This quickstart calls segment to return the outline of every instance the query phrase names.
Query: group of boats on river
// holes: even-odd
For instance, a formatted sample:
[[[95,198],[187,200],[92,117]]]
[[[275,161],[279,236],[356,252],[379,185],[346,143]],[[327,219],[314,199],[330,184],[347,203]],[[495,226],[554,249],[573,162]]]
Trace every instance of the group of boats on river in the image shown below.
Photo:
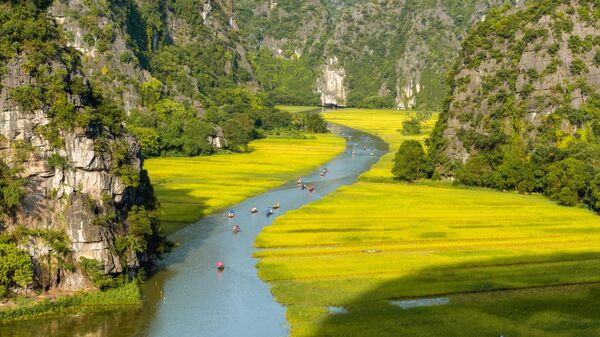
[[[311,193],[315,191],[315,185],[311,183],[309,184],[305,184],[301,177],[297,179],[296,184],[301,190],[307,190]],[[265,211],[265,216],[269,217],[273,215],[275,210],[279,209],[281,207],[279,203],[275,202],[272,206],[268,207]],[[223,261],[217,261],[217,268],[219,271],[223,271],[225,267]],[[236,214],[236,210],[230,210],[226,216],[230,219],[235,218]],[[235,235],[241,231],[241,227],[237,224],[235,224],[232,230]],[[320,172],[320,176],[323,177],[329,173],[328,168],[323,168]],[[258,207],[253,207],[250,211],[251,214],[258,214],[259,212]]]

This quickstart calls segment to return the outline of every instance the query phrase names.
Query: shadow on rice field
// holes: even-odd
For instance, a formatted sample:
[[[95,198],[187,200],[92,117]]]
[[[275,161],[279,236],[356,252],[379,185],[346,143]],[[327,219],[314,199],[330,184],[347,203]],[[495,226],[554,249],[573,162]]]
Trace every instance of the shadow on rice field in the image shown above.
[[[339,314],[328,312],[326,305],[315,311],[313,319],[322,321],[311,336],[317,337],[388,336],[446,336],[450,337],[509,336],[600,336],[600,282],[600,276],[593,271],[600,269],[600,254],[559,254],[535,258],[541,262],[527,263],[488,260],[487,266],[457,266],[453,268],[430,268],[411,276],[391,280],[339,306]],[[492,269],[494,278],[489,278]],[[573,273],[581,274],[573,278]],[[439,291],[432,291],[434,287]]]

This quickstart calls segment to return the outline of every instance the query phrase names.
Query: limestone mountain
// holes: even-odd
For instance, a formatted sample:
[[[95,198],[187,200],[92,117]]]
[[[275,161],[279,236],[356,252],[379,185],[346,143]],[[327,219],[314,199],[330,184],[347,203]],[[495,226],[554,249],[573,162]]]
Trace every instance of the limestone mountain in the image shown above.
[[[2,24],[0,47],[0,159],[2,175],[0,201],[0,241],[13,243],[28,253],[33,262],[35,282],[38,288],[82,289],[93,286],[104,287],[112,280],[105,275],[135,274],[143,268],[151,268],[165,246],[156,213],[157,205],[149,179],[143,170],[139,143],[122,128],[125,112],[119,105],[107,98],[101,88],[91,83],[80,52],[71,47],[55,22],[47,13],[49,3],[29,1],[15,2],[0,2],[0,20]],[[10,184],[11,179],[20,179],[20,184]]]
[[[600,136],[599,94],[600,84],[600,26],[598,18],[600,9],[595,1],[536,1],[514,8],[506,7],[494,11],[472,31],[465,41],[459,60],[451,74],[452,92],[432,138],[432,150],[452,161],[465,162],[475,153],[490,153],[517,137],[529,151],[537,146],[565,147],[572,139],[593,140]]]
[[[255,75],[262,88],[273,95],[278,102],[376,107],[385,106],[390,107],[431,109],[440,107],[447,90],[445,77],[467,29],[482,19],[490,8],[510,1],[491,0],[443,1],[394,0],[390,1],[370,0],[310,1],[240,0],[235,3],[242,34]]]
[[[512,8],[507,6],[491,12],[486,19],[475,27],[463,43],[463,49],[451,75],[452,92],[429,141],[429,152],[440,174],[453,176],[465,184],[515,190],[523,192],[541,192],[564,205],[572,206],[582,203],[600,212],[600,5],[599,1],[577,0],[551,1],[534,0]]]

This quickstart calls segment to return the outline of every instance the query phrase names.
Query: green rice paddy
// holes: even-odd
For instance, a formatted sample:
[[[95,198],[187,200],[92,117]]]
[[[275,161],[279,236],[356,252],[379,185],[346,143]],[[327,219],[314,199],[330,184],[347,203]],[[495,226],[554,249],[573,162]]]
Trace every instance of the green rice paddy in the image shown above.
[[[276,299],[287,307],[293,336],[600,336],[600,284],[600,217],[584,209],[561,207],[541,196],[499,192],[483,189],[465,189],[442,183],[405,184],[392,182],[389,178],[390,160],[385,158],[365,176],[372,178],[341,189],[314,203],[280,217],[257,237],[259,276],[271,284]],[[396,132],[408,114],[394,111],[341,110],[325,114],[328,120],[374,133],[389,142],[393,151],[405,137]]]
[[[259,194],[288,182],[330,160],[345,149],[344,138],[331,134],[308,135],[306,139],[268,138],[255,141],[250,144],[251,153],[221,154],[210,156],[189,158],[179,157],[146,159],[145,164],[155,188],[155,192],[163,210],[162,220],[163,228],[167,234],[171,233],[198,219],[211,213],[242,201],[247,198]]]

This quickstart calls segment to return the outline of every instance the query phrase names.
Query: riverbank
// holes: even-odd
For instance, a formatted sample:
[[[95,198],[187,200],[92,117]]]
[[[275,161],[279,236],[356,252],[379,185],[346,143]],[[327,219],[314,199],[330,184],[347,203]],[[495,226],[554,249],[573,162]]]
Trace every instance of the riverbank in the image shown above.
[[[343,138],[333,134],[308,134],[303,138],[272,137],[255,141],[249,144],[251,153],[235,153],[189,158],[153,158],[145,161],[145,166],[153,183],[157,197],[163,209],[164,213],[161,219],[165,233],[170,234],[202,217],[279,186],[317,168],[332,159],[344,150],[345,142]]]
[[[388,154],[355,184],[341,189],[314,203],[288,213],[262,232],[257,239],[259,276],[270,283],[276,299],[286,306],[292,336],[480,336],[484,335],[537,336],[599,335],[600,321],[592,314],[600,289],[595,283],[600,281],[597,271],[600,266],[600,222],[598,217],[587,210],[561,207],[541,196],[532,196],[481,189],[464,189],[442,183],[407,184],[393,182],[390,171],[392,154]],[[403,112],[352,110],[348,109],[323,114],[329,121],[349,125],[372,133],[390,142],[391,152],[398,147],[403,138],[398,132],[398,125],[410,115]]]
[[[142,307],[142,300],[139,286],[135,282],[131,282],[118,288],[109,289],[105,291],[81,292],[74,294],[58,294],[49,298],[41,298],[43,297],[25,299],[26,303],[17,303],[13,305],[7,305],[0,309],[0,324],[5,324],[9,322],[27,319],[33,319],[45,317],[72,314],[81,314],[93,312],[98,312],[127,307],[131,309],[136,309]]]

